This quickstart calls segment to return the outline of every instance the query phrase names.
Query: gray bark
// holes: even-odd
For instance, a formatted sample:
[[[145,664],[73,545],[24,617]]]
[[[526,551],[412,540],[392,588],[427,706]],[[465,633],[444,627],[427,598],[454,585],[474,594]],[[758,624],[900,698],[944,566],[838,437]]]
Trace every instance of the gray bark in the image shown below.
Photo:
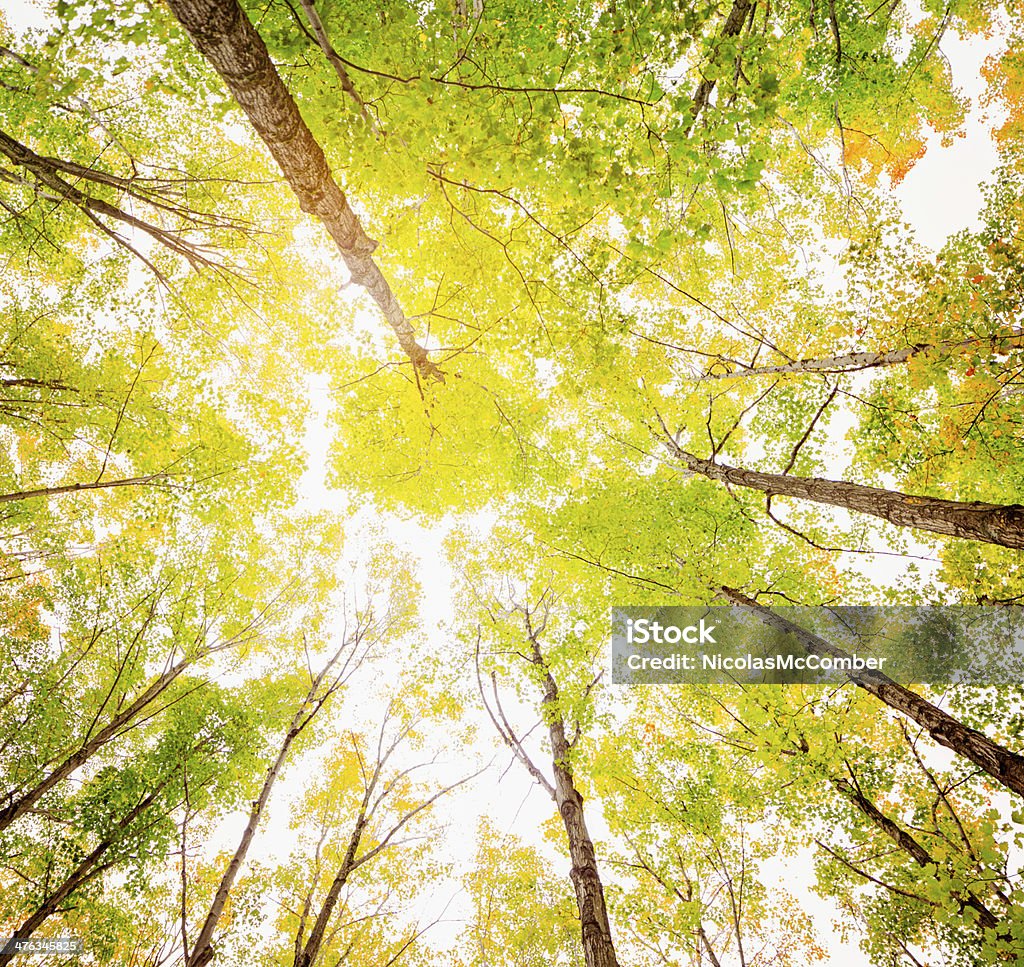
[[[276,757],[265,777],[260,793],[251,806],[249,817],[238,846],[223,875],[207,915],[185,963],[185,967],[206,967],[214,958],[213,936],[239,872],[261,821],[277,778],[283,768],[291,746],[312,716],[310,707],[321,681],[319,676],[306,698],[294,716]]]
[[[356,855],[367,822],[366,811],[368,807],[368,798],[364,798],[362,806],[349,840],[345,855],[318,914],[307,942],[297,950],[293,967],[313,967],[317,960],[326,933],[327,927],[342,891],[356,865]]]
[[[721,373],[706,373],[700,378],[713,379],[725,379],[749,376],[800,373],[838,374],[901,364],[919,354],[940,351],[948,353],[973,348],[997,351],[1001,348],[1020,348],[1022,343],[1022,330],[1015,330],[1005,334],[963,340],[958,342],[920,343],[886,351],[859,351],[825,357],[803,359],[775,365],[753,366],[743,366],[733,371]]]
[[[286,762],[291,746],[340,686],[346,671],[350,670],[349,661],[341,661],[346,653],[361,637],[362,630],[352,639],[345,639],[321,671],[317,674],[292,719],[274,760],[267,772],[258,797],[252,802],[248,820],[237,847],[223,875],[203,924],[185,961],[184,967],[206,967],[215,957],[213,937],[231,892],[265,812],[274,785]],[[334,670],[341,663],[341,673],[335,674]]]
[[[197,49],[218,73],[270,151],[299,202],[301,210],[316,217],[328,231],[351,274],[352,280],[367,291],[397,336],[400,345],[419,373],[434,379],[442,379],[441,371],[429,360],[427,352],[416,340],[415,334],[386,278],[371,257],[377,243],[368,237],[329,168],[324,152],[313,136],[269,56],[266,45],[235,0],[168,0],[168,5],[185,28]]]
[[[790,496],[875,516],[890,523],[960,538],[986,542],[1017,549],[1024,548],[1024,506],[1019,504],[1001,505],[977,501],[965,502],[914,495],[843,481],[769,473],[738,468],[700,458],[681,449],[673,440],[669,439],[666,446],[691,472],[725,483],[761,491],[771,496]]]
[[[1003,786],[1024,797],[1024,757],[1009,750],[969,727],[917,694],[894,681],[880,671],[866,669],[849,673],[850,681],[867,691],[891,708],[916,722],[939,744],[968,759]],[[822,657],[849,658],[841,648],[779,615],[733,588],[721,587],[722,596],[734,604],[755,609],[765,624],[796,637],[807,652]]]
[[[533,663],[542,671],[545,692],[541,712],[548,725],[554,775],[554,797],[567,835],[572,866],[570,875],[574,887],[581,924],[582,942],[586,967],[618,967],[604,894],[596,859],[596,852],[585,821],[582,797],[575,785],[570,762],[571,747],[559,705],[559,695],[557,685],[547,666],[535,636],[531,636]]]

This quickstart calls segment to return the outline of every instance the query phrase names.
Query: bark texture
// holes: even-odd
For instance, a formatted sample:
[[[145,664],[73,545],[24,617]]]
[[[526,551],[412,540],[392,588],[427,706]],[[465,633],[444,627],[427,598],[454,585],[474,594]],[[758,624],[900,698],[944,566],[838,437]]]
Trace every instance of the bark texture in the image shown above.
[[[845,780],[833,781],[834,787],[864,815],[871,823],[888,837],[906,854],[922,867],[932,866],[937,868],[940,864],[910,833],[886,815],[853,784]],[[989,929],[998,929],[1000,920],[979,898],[968,890],[954,895],[962,910],[968,906],[976,911],[979,926]]]
[[[364,798],[363,805],[350,838],[345,855],[318,914],[307,942],[303,946],[298,938],[294,967],[313,967],[318,958],[330,919],[333,914],[342,890],[356,866],[356,856],[367,820],[366,813],[368,802]]]
[[[1024,757],[998,744],[931,703],[921,696],[894,681],[880,671],[867,669],[849,672],[850,681],[873,695],[892,709],[915,721],[939,744],[971,761],[999,783],[1019,795],[1024,797]],[[755,609],[765,624],[796,637],[808,653],[823,657],[850,658],[841,648],[779,615],[738,591],[728,587],[721,587],[721,594],[733,604]]]
[[[681,449],[673,440],[668,439],[667,447],[691,472],[725,483],[761,491],[771,496],[790,496],[868,514],[894,524],[965,539],[986,542],[1017,549],[1024,548],[1024,506],[1018,504],[1004,505],[981,502],[964,502],[909,494],[843,481],[769,473],[738,468],[700,458]]]
[[[249,817],[235,852],[222,877],[206,917],[190,952],[186,952],[184,967],[205,967],[215,958],[214,935],[234,885],[263,817],[273,788],[285,764],[292,745],[339,687],[351,660],[346,654],[353,645],[347,638],[313,680],[303,700],[293,716],[273,762],[267,772],[258,797],[252,802]],[[341,663],[341,673],[334,670]]]
[[[549,739],[551,744],[554,778],[554,797],[566,831],[572,866],[571,875],[580,916],[583,948],[586,967],[618,967],[605,900],[593,843],[586,825],[582,797],[575,785],[570,763],[571,744],[567,736],[564,720],[559,707],[559,695],[557,685],[547,666],[535,636],[531,638],[533,650],[532,661],[542,672],[545,692],[542,707],[544,721],[548,723]]]
[[[419,373],[438,380],[443,375],[421,346],[392,289],[371,256],[377,245],[365,232],[329,168],[324,152],[313,136],[271,60],[263,41],[236,0],[168,0],[168,6],[185,28],[196,47],[222,79],[276,161],[303,211],[317,218],[328,231],[356,283],[367,291],[397,336],[400,345]]]
[[[267,773],[259,795],[252,804],[248,820],[235,852],[224,874],[202,927],[185,962],[185,967],[206,967],[214,958],[213,936],[241,867],[244,862],[268,803],[273,786],[285,763],[291,746],[309,720],[309,701],[307,700],[296,714],[274,761]]]
[[[755,0],[735,0],[723,23],[719,38],[712,55],[712,61],[717,57],[718,47],[722,40],[726,40],[738,36],[742,30],[749,14],[755,5]],[[691,121],[687,131],[689,135],[708,103],[716,85],[715,78],[702,77],[693,95],[693,105],[691,111]]]

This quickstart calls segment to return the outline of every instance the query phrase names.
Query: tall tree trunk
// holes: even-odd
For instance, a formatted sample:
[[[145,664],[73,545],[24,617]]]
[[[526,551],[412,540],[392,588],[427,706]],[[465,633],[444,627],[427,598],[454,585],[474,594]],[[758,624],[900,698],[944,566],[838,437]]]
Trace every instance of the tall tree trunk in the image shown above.
[[[383,791],[377,793],[385,765],[399,744],[397,739],[385,752],[379,744],[377,760],[367,782],[344,856],[317,915],[307,941],[303,945],[302,938],[313,894],[317,887],[316,875],[310,885],[296,937],[293,967],[313,967],[318,961],[330,921],[337,907],[341,893],[354,871],[396,843],[392,840],[405,825],[443,796],[469,781],[473,776],[466,777],[440,789],[433,795],[408,810],[386,832],[376,831],[371,838],[375,844],[359,853],[365,833],[378,808],[398,787],[394,781],[385,782]],[[383,726],[380,740],[383,744]]]
[[[873,352],[868,350],[823,357],[803,359],[775,365],[751,366],[742,365],[730,372],[706,373],[700,377],[706,379],[725,379],[749,376],[803,373],[838,374],[901,364],[920,354],[939,351],[948,353],[972,348],[997,350],[1001,347],[1020,348],[1024,345],[1024,331],[1016,329],[1004,333],[958,341],[948,341],[932,344],[920,343],[893,350]]]
[[[273,787],[279,774],[283,767],[292,744],[304,727],[303,716],[308,715],[308,706],[306,701],[296,714],[275,759],[265,777],[263,785],[257,798],[252,804],[248,820],[235,852],[224,873],[201,929],[186,960],[185,967],[205,967],[214,958],[213,935],[266,808]]]
[[[769,473],[738,468],[700,458],[683,450],[670,437],[666,442],[668,449],[691,472],[725,483],[761,491],[772,496],[791,496],[874,516],[894,524],[961,538],[986,542],[1017,549],[1024,548],[1024,506],[1017,504],[1004,505],[979,502],[965,502],[914,495],[843,481]]]
[[[849,672],[849,678],[854,684],[867,691],[891,708],[916,722],[938,743],[969,760],[1002,785],[1024,797],[1024,757],[1007,749],[966,725],[917,694],[894,681],[880,671],[866,669]],[[734,604],[754,609],[765,624],[795,637],[808,653],[822,657],[849,658],[848,654],[839,647],[770,610],[737,590],[723,586],[720,590],[725,598]]]
[[[867,818],[871,823],[888,837],[921,867],[934,866],[938,868],[941,864],[906,830],[886,815],[853,784],[847,780],[833,780],[832,785]],[[977,913],[977,921],[981,927],[996,930],[999,926],[1000,920],[976,895],[965,889],[962,893],[953,894],[962,911],[968,906]]]
[[[198,656],[182,660],[165,671],[158,677],[131,703],[117,712],[103,728],[90,738],[86,739],[80,746],[34,786],[9,802],[0,812],[0,831],[4,830],[34,806],[44,795],[79,768],[109,742],[113,740],[157,700],[182,673],[197,660]]]
[[[271,60],[265,44],[236,0],[168,0],[168,5],[189,34],[196,47],[218,73],[277,162],[303,211],[319,219],[330,234],[354,281],[368,292],[394,331],[401,346],[419,373],[439,380],[443,375],[416,340],[415,334],[386,278],[371,257],[377,243],[368,237],[329,169],[324,152],[313,136]]]
[[[713,62],[717,57],[718,47],[722,40],[727,40],[739,35],[752,9],[756,4],[756,0],[735,0],[723,23],[719,37],[714,46],[711,57]],[[687,130],[687,135],[691,132],[709,102],[716,83],[714,78],[703,77],[694,92],[691,113],[691,120]]]
[[[287,759],[291,746],[338,688],[349,665],[343,662],[341,673],[325,685],[326,681],[352,644],[346,638],[314,679],[294,715],[276,756],[266,774],[258,798],[252,802],[249,817],[236,849],[221,879],[207,915],[190,951],[186,957],[184,967],[205,967],[214,959],[213,937],[239,872],[246,858],[269,801],[273,787]],[[358,643],[361,633],[353,639]]]
[[[105,871],[111,864],[100,863],[104,856],[118,841],[121,836],[113,834],[99,843],[78,865],[75,869],[62,883],[49,893],[31,916],[21,924],[11,936],[10,940],[27,940],[51,916],[58,911],[62,903],[78,889]],[[153,804],[169,780],[165,780],[118,822],[117,831],[127,831],[133,822]],[[17,952],[8,945],[0,944],[0,967],[4,967],[12,961]]]
[[[572,865],[571,872],[581,923],[582,941],[586,967],[618,967],[602,883],[597,865],[595,849],[586,825],[582,797],[575,785],[570,763],[571,747],[560,708],[558,688],[542,654],[536,635],[531,635],[533,663],[541,670],[545,689],[541,715],[548,725],[554,775],[554,797],[567,834]]]
[[[317,960],[326,933],[327,927],[343,888],[356,865],[356,856],[367,820],[368,799],[364,798],[362,806],[349,840],[345,855],[326,897],[319,911],[308,940],[297,953],[294,962],[294,967],[313,967]],[[315,884],[310,887],[311,893]]]

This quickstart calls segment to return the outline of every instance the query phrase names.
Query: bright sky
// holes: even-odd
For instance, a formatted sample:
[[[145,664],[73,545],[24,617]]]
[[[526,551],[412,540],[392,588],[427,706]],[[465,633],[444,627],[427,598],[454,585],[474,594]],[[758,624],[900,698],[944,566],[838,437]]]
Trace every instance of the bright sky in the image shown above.
[[[966,125],[966,137],[955,141],[950,148],[942,148],[939,135],[931,134],[927,151],[896,190],[908,222],[915,228],[920,240],[937,250],[948,236],[962,229],[979,227],[978,214],[982,204],[981,186],[988,178],[997,164],[996,146],[988,133],[992,126],[992,119],[986,120],[986,110],[979,103],[984,92],[985,83],[980,70],[986,59],[1006,45],[999,38],[962,40],[957,34],[948,33],[940,45],[952,65],[954,76],[964,94],[970,98],[972,106]]]
[[[985,85],[979,71],[986,57],[999,49],[998,40],[979,45],[949,34],[942,43],[962,90],[973,102],[964,137],[943,148],[938,135],[931,136],[926,153],[894,191],[920,241],[937,251],[949,235],[966,228],[977,228],[982,199],[981,185],[988,179],[998,160],[978,101]],[[475,795],[460,796],[453,826],[466,831],[475,830],[479,815],[488,815],[500,829],[524,835],[552,815],[552,803],[518,766],[505,770],[502,756],[500,787],[494,786],[498,771],[481,779]],[[421,557],[424,589],[424,620],[429,633],[445,635],[450,616],[452,572],[440,548],[448,524],[427,528],[414,520],[376,519],[373,523],[384,523],[389,539]],[[864,961],[855,938],[844,944],[830,926],[832,911],[811,892],[814,878],[811,852],[805,851],[794,858],[764,863],[763,874],[770,880],[775,876],[816,918],[829,954],[825,967],[844,967]],[[307,442],[313,456],[306,494],[315,501],[331,501],[317,469],[326,456],[328,444],[324,422],[311,426]],[[863,556],[858,560],[876,576],[889,575],[892,581],[901,581],[906,559]],[[599,838],[605,828],[596,808],[587,811],[592,834]],[[471,855],[468,837],[460,850],[454,842],[453,854],[468,860]],[[317,395],[324,417],[329,406],[324,386]],[[483,737],[478,754],[488,756],[489,737]],[[435,939],[456,931],[456,924],[435,933]],[[522,709],[527,726],[535,721],[527,709]],[[489,519],[482,517],[479,526],[486,528]],[[482,730],[490,725],[481,719]]]

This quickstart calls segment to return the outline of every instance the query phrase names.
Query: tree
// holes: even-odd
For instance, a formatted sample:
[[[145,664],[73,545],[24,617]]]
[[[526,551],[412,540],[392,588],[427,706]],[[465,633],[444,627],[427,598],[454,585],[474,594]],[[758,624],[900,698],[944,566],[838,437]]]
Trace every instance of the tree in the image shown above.
[[[849,352],[826,357],[796,360],[774,364],[747,365],[730,360],[719,360],[726,365],[735,365],[735,369],[701,374],[702,378],[721,379],[744,376],[776,375],[794,373],[830,375],[903,364],[915,356],[926,354],[979,350],[989,348],[994,351],[1004,347],[1017,348],[1021,333],[1014,330],[1004,336],[980,337],[943,344],[915,344],[892,350]]]
[[[9,923],[13,912],[24,908],[28,914],[11,932],[12,940],[28,940],[50,918],[89,900],[100,878],[112,871],[138,875],[164,851],[173,833],[171,814],[184,796],[195,810],[209,809],[212,803],[229,795],[230,782],[246,759],[254,728],[220,696],[206,694],[203,702],[179,703],[155,747],[131,761],[97,770],[80,794],[62,803],[51,799],[40,812],[44,817],[42,843],[25,830],[8,835],[4,919]],[[0,963],[9,964],[17,952],[7,947],[0,954]]]
[[[113,13],[89,0],[59,0],[34,32],[0,36],[0,246],[5,258],[0,379],[0,547],[3,552],[0,759],[13,816],[4,830],[3,921],[11,932],[80,932],[99,961],[132,965],[439,962],[808,962],[820,955],[810,914],[769,879],[773,860],[818,865],[820,895],[877,964],[1019,960],[1021,899],[1002,781],[1017,782],[1020,689],[952,690],[945,703],[875,678],[866,689],[734,688],[623,694],[597,674],[611,605],[707,604],[723,588],[762,588],[764,601],[1020,600],[1019,453],[1020,161],[1012,109],[981,229],[952,237],[937,255],[912,238],[890,185],[907,176],[933,131],[952,144],[970,108],[942,52],[945,34],[1019,33],[1019,10],[990,3],[710,2],[367,4],[128,0]],[[484,818],[477,864],[466,874],[469,929],[447,950],[412,909],[449,871],[433,818],[454,775],[419,784],[405,771],[458,715],[465,735],[489,709],[499,737],[557,805],[559,817],[512,837]],[[331,632],[342,536],[383,509],[451,525],[449,560],[471,584],[502,588],[499,605],[466,591],[438,636],[409,629],[416,577],[394,554],[361,567],[389,579],[399,622],[344,702]],[[308,447],[326,411],[335,436],[325,460],[341,514],[306,515]],[[257,848],[269,812],[294,809],[294,848],[286,858]],[[431,724],[390,752],[372,715],[379,692],[399,734],[422,713]],[[1019,107],[1014,50],[990,63],[994,96]],[[569,858],[571,883],[553,876],[541,833]],[[392,327],[385,340],[358,300],[367,291]],[[941,760],[929,731],[974,758]],[[926,524],[951,539],[918,546],[911,532]],[[810,499],[781,516],[770,505],[774,494]],[[542,752],[518,722],[539,717]],[[485,708],[458,702],[475,683]],[[682,429],[662,450],[656,426]],[[506,791],[479,784],[489,807]]]
[[[472,900],[471,916],[464,932],[459,952],[466,963],[481,967],[499,957],[512,957],[524,967],[540,967],[545,964],[569,965],[576,967],[584,963],[580,946],[578,911],[570,885],[552,867],[550,859],[515,835],[503,832],[485,820],[477,831],[475,863],[464,877],[465,887]]]
[[[277,548],[257,539],[251,542],[252,557],[226,557],[214,542],[188,544],[180,531],[176,548],[158,555],[128,532],[107,543],[100,554],[54,558],[41,576],[4,582],[5,639],[2,660],[8,685],[1,710],[4,748],[0,831],[29,818],[52,796],[74,786],[74,778],[120,758],[122,747],[132,748],[135,734],[161,728],[161,714],[201,691],[218,662],[238,662],[262,641],[279,635],[290,614],[316,608],[332,582],[315,563],[290,574],[285,563],[302,548],[309,552],[318,522],[307,518],[302,540],[279,531]]]
[[[341,254],[353,281],[365,288],[382,312],[417,371],[434,378],[442,375],[419,343],[390,286],[371,256],[376,245],[366,234],[331,173],[322,150],[313,137],[269,58],[265,45],[235,0],[176,0],[169,6],[190,34],[197,47],[219,73],[276,160],[299,201],[300,207],[323,222]]]
[[[551,604],[543,595],[535,607],[512,604],[512,613],[521,618],[528,647],[527,659],[544,691],[540,709],[542,721],[546,723],[549,739],[553,780],[549,780],[532,760],[505,717],[498,694],[496,674],[492,673],[493,700],[488,697],[478,663],[477,673],[481,699],[500,737],[555,803],[564,826],[572,866],[570,874],[576,897],[586,967],[617,967],[618,963],[613,942],[604,889],[598,867],[594,845],[587,827],[583,809],[583,798],[574,777],[572,765],[573,748],[581,734],[579,721],[573,736],[569,735],[557,685],[541,645],[541,639],[547,628]]]
[[[613,908],[618,921],[641,950],[666,962],[688,958],[698,963],[805,964],[821,958],[823,951],[810,919],[790,893],[790,885],[761,868],[764,853],[757,843],[772,842],[791,864],[796,845],[780,815],[764,806],[775,797],[774,776],[733,752],[728,742],[712,743],[700,720],[688,718],[683,689],[638,689],[623,702],[629,710],[616,734],[605,735],[593,756],[593,768],[607,823],[620,846],[608,862],[620,875]]]
[[[315,675],[311,671],[309,687],[297,707],[264,778],[256,799],[252,802],[247,822],[234,852],[222,876],[202,925],[190,943],[186,943],[184,922],[182,926],[185,963],[186,967],[205,967],[215,956],[214,936],[242,865],[246,858],[278,777],[284,766],[293,744],[333,695],[348,679],[365,656],[367,649],[363,641],[372,629],[359,625],[352,632],[342,631],[340,643]],[[310,964],[316,952],[315,947],[307,947],[298,959],[298,963]],[[313,951],[307,958],[307,950]]]
[[[966,539],[980,540],[1015,548],[1024,547],[1024,506],[990,504],[979,501],[969,503],[902,493],[849,482],[763,472],[735,467],[700,458],[684,450],[670,436],[665,445],[689,471],[726,483],[759,490],[770,496],[792,496],[870,514],[900,526],[907,526]]]
[[[937,742],[970,760],[999,782],[1020,795],[1024,795],[1024,757],[1003,747],[970,728],[930,702],[878,671],[868,670],[863,673],[854,672],[849,678],[853,683],[869,692],[888,706],[915,721]],[[848,658],[847,653],[830,642],[763,606],[736,589],[722,587],[723,598],[744,607],[753,609],[766,625],[794,636],[811,655]]]
[[[386,709],[374,744],[372,739],[349,735],[328,768],[329,779],[307,797],[302,813],[317,817],[314,878],[308,879],[308,853],[297,856],[301,867],[286,871],[284,877],[298,913],[288,916],[288,928],[294,936],[294,967],[310,967],[327,961],[328,953],[351,948],[358,943],[359,889],[380,897],[376,906],[364,901],[364,907],[377,910],[370,917],[384,915],[393,890],[398,886],[423,857],[424,849],[417,849],[414,841],[432,834],[425,822],[431,818],[436,803],[471,779],[467,776],[438,789],[428,789],[414,779],[415,772],[435,762],[398,766],[393,760],[417,740],[424,722],[393,720],[394,707]],[[397,962],[436,922],[402,931],[388,963]],[[379,934],[371,939],[367,949],[373,949]],[[386,869],[386,863],[398,864],[393,870]],[[425,863],[420,872],[429,876]]]
[[[837,897],[845,916],[863,916],[863,948],[880,962],[894,956],[907,962],[940,950],[978,964],[1014,957],[1021,943],[1013,928],[1017,899],[1003,863],[1010,828],[995,821],[989,796],[955,768],[952,774],[930,765],[919,735],[872,713],[853,692],[846,696],[813,687],[739,689],[719,686],[709,690],[674,690],[667,702],[677,718],[714,738],[715,748],[740,760],[728,769],[757,768],[762,782],[780,783],[777,793],[767,795],[783,824],[794,823],[789,842],[809,841],[819,852],[819,883],[823,893]],[[902,815],[888,806],[893,799],[904,807]]]

